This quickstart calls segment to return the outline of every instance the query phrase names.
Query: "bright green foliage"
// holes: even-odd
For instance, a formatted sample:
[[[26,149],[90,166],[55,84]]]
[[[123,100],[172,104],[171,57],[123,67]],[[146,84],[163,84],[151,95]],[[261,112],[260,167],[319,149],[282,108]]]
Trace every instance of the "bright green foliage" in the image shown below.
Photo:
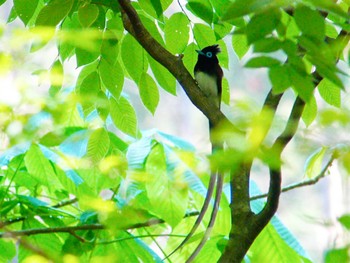
[[[133,98],[137,92],[147,114],[154,115],[161,99],[159,88],[175,96],[178,85],[173,75],[149,54],[124,27],[117,0],[14,0],[7,22],[20,21],[21,29],[4,26],[0,27],[0,41],[5,41],[0,51],[0,76],[18,77],[20,98],[17,103],[0,101],[0,205],[0,262],[14,261],[16,254],[20,262],[39,262],[46,257],[53,262],[159,262],[176,247],[190,230],[195,220],[191,212],[201,210],[210,174],[209,164],[225,170],[257,158],[267,163],[284,161],[275,159],[274,153],[265,153],[267,132],[274,116],[272,112],[258,119],[253,105],[232,105],[230,93],[231,63],[231,49],[250,72],[262,68],[262,72],[267,74],[274,94],[282,94],[290,89],[306,103],[302,117],[307,127],[318,121],[324,126],[347,126],[350,119],[350,113],[342,108],[342,92],[346,91],[349,33],[348,1],[309,0],[305,1],[275,0],[189,0],[179,9],[179,1],[167,0],[141,0],[132,2],[144,26],[156,40],[172,54],[183,54],[182,61],[192,75],[198,54],[194,51],[218,43],[222,51],[218,56],[226,77],[223,81],[222,102],[233,108],[233,123],[246,131],[254,131],[248,140],[243,136],[224,134],[229,150],[207,157],[198,152],[192,144],[172,135],[156,130],[144,131]],[[247,262],[310,262],[298,242],[275,217],[257,239],[246,256]],[[197,262],[216,262],[224,250],[231,226],[230,195],[227,183],[212,235],[197,258]],[[319,175],[327,158],[333,153],[346,173],[350,173],[350,149],[328,146],[311,153],[305,165],[305,177],[312,179]],[[199,242],[209,221],[208,213],[195,234],[184,248],[169,259],[173,262],[185,262]],[[36,229],[51,230],[61,227],[87,227],[82,230],[4,237],[5,232]],[[330,249],[325,255],[325,262],[349,262],[348,247]],[[34,84],[28,74],[22,77],[22,68],[36,67],[40,66],[32,73],[43,85]],[[50,60],[46,67],[35,63],[28,53]],[[345,231],[350,231],[349,215],[338,218]],[[321,111],[323,101],[332,106]],[[45,95],[40,94],[46,84],[49,88]],[[259,204],[258,212],[264,204],[253,201],[252,206]]]

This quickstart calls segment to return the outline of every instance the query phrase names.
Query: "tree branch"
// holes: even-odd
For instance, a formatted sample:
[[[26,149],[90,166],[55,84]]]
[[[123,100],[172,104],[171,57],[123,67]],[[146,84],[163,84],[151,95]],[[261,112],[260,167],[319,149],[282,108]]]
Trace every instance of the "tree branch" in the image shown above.
[[[284,187],[281,189],[281,193],[283,192],[287,192],[294,189],[316,184],[317,182],[326,176],[326,173],[329,168],[332,164],[334,160],[334,157],[332,157],[327,163],[317,176],[312,179],[288,185],[289,186]],[[254,196],[250,198],[251,201],[267,197],[268,195],[268,193],[264,193],[266,194],[262,194]]]
[[[42,228],[22,230],[16,231],[12,231],[0,232],[0,238],[9,238],[21,236],[27,236],[40,234],[61,233],[69,233],[71,234],[76,231],[83,230],[99,230],[106,229],[105,225],[99,224],[90,224],[88,225],[73,226],[63,227],[58,227]],[[165,223],[163,219],[153,218],[143,223],[139,223],[128,226],[123,228],[122,230],[126,230],[139,228]],[[190,212],[185,215],[184,218],[193,216],[197,216],[199,214],[198,210],[193,212]]]

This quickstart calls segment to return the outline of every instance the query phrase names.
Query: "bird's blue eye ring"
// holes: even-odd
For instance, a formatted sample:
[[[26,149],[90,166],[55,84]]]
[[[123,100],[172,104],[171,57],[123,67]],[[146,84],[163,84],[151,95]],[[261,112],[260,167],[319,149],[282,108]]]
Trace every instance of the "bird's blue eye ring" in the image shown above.
[[[207,52],[206,55],[209,59],[210,58],[212,57],[212,52]]]

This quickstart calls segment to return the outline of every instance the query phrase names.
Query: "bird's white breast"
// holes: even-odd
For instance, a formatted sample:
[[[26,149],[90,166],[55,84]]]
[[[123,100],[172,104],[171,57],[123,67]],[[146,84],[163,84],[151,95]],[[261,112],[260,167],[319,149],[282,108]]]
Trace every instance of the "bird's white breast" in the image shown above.
[[[215,104],[219,105],[218,96],[217,80],[215,76],[211,76],[205,73],[201,72],[196,72],[195,74],[195,78],[200,88],[207,97],[213,100],[214,100]]]

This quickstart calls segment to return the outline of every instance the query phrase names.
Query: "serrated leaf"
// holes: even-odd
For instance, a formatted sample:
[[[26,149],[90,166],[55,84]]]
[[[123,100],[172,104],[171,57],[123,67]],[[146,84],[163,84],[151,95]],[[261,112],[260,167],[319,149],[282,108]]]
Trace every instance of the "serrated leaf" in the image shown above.
[[[323,147],[318,149],[308,157],[305,163],[304,170],[305,171],[305,175],[308,179],[312,179],[319,175],[319,174],[322,169],[322,165],[324,156],[327,150],[327,147]]]
[[[96,130],[90,135],[90,136],[87,147],[87,155],[94,163],[98,163],[107,153],[109,149],[110,141],[108,133],[104,128],[100,128]]]
[[[86,4],[81,6],[80,6],[78,10],[78,16],[80,23],[83,27],[89,27],[95,22],[98,17],[99,13],[99,10],[97,6],[93,4]]]
[[[291,83],[294,89],[298,94],[305,102],[309,102],[309,101],[313,96],[314,84],[309,76],[305,74],[300,73],[295,69],[291,67],[289,70]],[[299,65],[302,66],[304,65]]]
[[[319,84],[317,87],[320,94],[323,99],[329,104],[339,108],[341,105],[341,91],[339,87],[329,80],[325,78],[319,83]]]
[[[152,150],[147,159],[146,166],[146,170],[150,177],[150,181],[146,185],[147,195],[153,207],[152,212],[165,220],[170,226],[175,227],[182,219],[186,211],[188,200],[188,194],[187,189],[176,184],[176,181],[172,180],[167,173],[166,159],[163,147],[158,143]]]
[[[171,53],[177,54],[181,54],[183,52],[187,45],[189,40],[189,22],[186,16],[182,13],[174,13],[169,19],[165,25],[164,30],[165,39],[166,45],[168,49]]]
[[[138,42],[129,34],[126,34],[122,42],[121,51],[121,55],[124,66],[131,78],[137,83],[138,83],[143,72],[147,72],[148,64],[147,57],[145,52]]]
[[[58,181],[52,166],[49,161],[44,155],[37,144],[32,144],[32,145],[26,154],[24,159],[28,172],[41,184],[48,187],[51,190],[59,189],[61,185]]]
[[[13,3],[16,10],[17,15],[18,15],[25,25],[27,25],[29,21],[33,16],[36,9],[38,5],[39,0],[14,0]]]
[[[126,155],[128,160],[128,164],[131,169],[140,169],[144,167],[145,161],[151,150],[151,146],[152,138],[150,137],[145,137],[131,144],[128,148],[127,154]]]
[[[155,82],[154,81],[147,73],[143,73],[141,76],[139,84],[138,84],[140,96],[143,103],[148,110],[153,114],[154,114],[156,109],[159,102],[159,92]]]
[[[239,59],[242,59],[244,55],[248,52],[249,48],[249,47],[246,35],[244,34],[233,34],[232,39],[232,45],[235,52]]]
[[[136,113],[133,107],[127,99],[122,96],[120,96],[118,100],[113,98],[110,98],[110,115],[113,121],[117,128],[121,130],[123,132],[134,137],[136,137],[137,133],[137,120]]]
[[[35,25],[38,26],[56,26],[61,20],[67,16],[73,6],[74,0],[52,0],[54,1],[50,1],[47,5],[43,7],[37,17]]]
[[[193,31],[194,37],[197,43],[201,50],[207,46],[210,46],[215,44],[216,43],[216,39],[215,34],[211,27],[208,26],[203,24],[196,23],[194,26]]]
[[[113,66],[104,59],[101,59],[99,66],[99,73],[102,81],[105,86],[112,95],[117,99],[118,99],[122,91],[124,82],[124,76],[123,71],[118,61],[117,60]]]
[[[299,5],[295,10],[294,15],[295,21],[302,33],[308,36],[310,36],[317,40],[322,41],[324,41],[323,40],[325,36],[325,21],[323,17],[319,14],[319,12],[308,7],[303,5]]]
[[[259,56],[261,57],[256,57],[249,60],[245,65],[245,67],[252,68],[268,67],[272,67],[280,65],[281,63],[280,61],[274,58],[266,56]]]
[[[316,100],[314,96],[311,96],[308,101],[305,105],[302,115],[302,119],[304,122],[306,126],[308,126],[314,121],[317,116],[318,111],[316,110],[318,109],[317,106]]]

